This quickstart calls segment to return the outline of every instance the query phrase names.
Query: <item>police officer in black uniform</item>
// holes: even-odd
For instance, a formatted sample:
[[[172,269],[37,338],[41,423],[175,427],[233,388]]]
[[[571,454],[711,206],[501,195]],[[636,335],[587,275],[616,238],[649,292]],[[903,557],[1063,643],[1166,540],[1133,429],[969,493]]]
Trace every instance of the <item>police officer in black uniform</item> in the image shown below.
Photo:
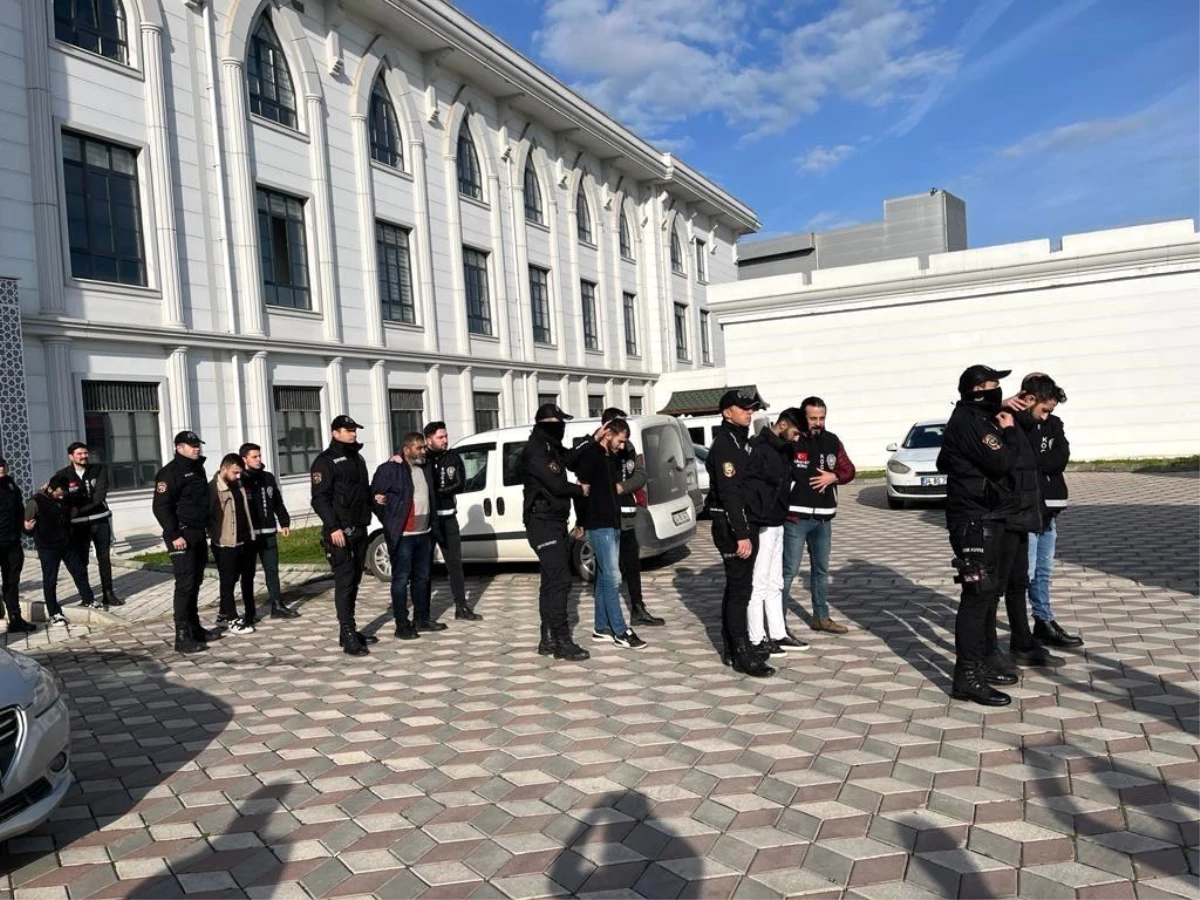
[[[86,444],[74,441],[67,449],[69,464],[57,473],[69,480],[67,499],[72,508],[72,541],[75,551],[86,566],[91,546],[95,546],[97,566],[102,588],[101,599],[103,606],[122,606],[125,602],[115,593],[111,561],[112,529],[112,514],[107,505],[108,480],[106,467],[90,462],[90,451]]]
[[[577,456],[563,447],[566,420],[572,419],[554,403],[541,405],[536,413],[534,426],[521,454],[524,491],[523,518],[529,543],[538,556],[540,569],[539,608],[541,623],[541,640],[538,646],[539,655],[574,661],[587,660],[591,655],[572,640],[567,610],[567,602],[572,582],[567,524],[574,498],[588,496],[589,486],[570,482],[567,477],[568,464]]]
[[[368,529],[372,514],[372,499],[367,467],[360,453],[362,446],[357,440],[357,430],[363,427],[347,415],[338,415],[331,423],[331,443],[315,458],[310,470],[312,507],[322,522],[322,544],[333,571],[335,590],[334,599],[339,625],[339,643],[346,654],[359,657],[368,653],[367,645],[377,643],[379,638],[357,631],[355,620],[356,598],[366,559]]]
[[[1014,684],[1017,680],[1010,661],[998,652],[995,628],[997,607],[1013,566],[1015,546],[1005,553],[1007,522],[1020,508],[1020,501],[1006,485],[1020,462],[1025,436],[1017,432],[1012,414],[1002,409],[1003,397],[998,381],[1010,374],[1010,370],[996,370],[984,365],[972,365],[961,374],[958,386],[960,398],[948,422],[937,462],[938,471],[948,475],[946,517],[961,596],[955,624],[956,663],[951,697],[990,706],[1007,706],[1012,698],[992,686]]]
[[[758,394],[730,389],[723,395],[719,404],[723,421],[715,434],[706,463],[710,484],[707,507],[712,520],[713,541],[724,562],[726,582],[722,602],[723,660],[732,665],[736,671],[755,677],[768,677],[776,673],[751,647],[748,634],[747,611],[753,588],[753,576],[758,537],[757,529],[750,526],[745,509],[744,477],[749,459],[749,427],[754,411],[764,407]]]
[[[457,619],[477,621],[483,619],[467,603],[461,551],[461,538],[457,514],[457,496],[465,487],[465,474],[460,455],[448,447],[449,441],[446,422],[436,421],[425,425],[424,432],[426,447],[426,467],[430,474],[434,493],[431,526],[433,542],[441,551],[447,570]]]
[[[184,430],[174,437],[175,455],[156,475],[153,512],[161,527],[175,577],[174,599],[175,651],[182,653],[196,653],[207,649],[207,642],[221,637],[220,632],[203,628],[198,616],[198,596],[208,558],[206,532],[210,516],[207,480],[201,448],[203,443],[194,431]]]

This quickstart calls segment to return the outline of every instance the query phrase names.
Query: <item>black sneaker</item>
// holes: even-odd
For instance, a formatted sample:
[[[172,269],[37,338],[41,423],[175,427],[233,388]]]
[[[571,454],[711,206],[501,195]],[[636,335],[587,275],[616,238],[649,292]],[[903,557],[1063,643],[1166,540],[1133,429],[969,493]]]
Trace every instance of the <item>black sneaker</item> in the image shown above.
[[[448,626],[444,623],[432,620],[427,619],[414,622],[414,626],[418,632],[438,632],[446,630]]]
[[[641,639],[631,629],[627,629],[621,635],[613,635],[612,640],[615,645],[629,649],[641,649],[646,646],[646,642]]]
[[[475,621],[479,621],[484,618],[468,606],[464,604],[455,608],[455,619],[460,620]]]
[[[111,590],[103,592],[103,601],[105,606],[121,606],[125,605],[125,600],[121,598]]]
[[[614,632],[610,629],[600,628],[602,629],[594,629],[592,635],[593,640],[601,642],[606,642],[613,641],[615,638]]]
[[[763,645],[767,652],[769,658],[777,658],[786,657],[787,653],[786,649],[778,641],[768,638],[763,641]]]
[[[788,651],[803,651],[809,649],[810,645],[808,642],[799,639],[788,633],[783,638],[773,639],[776,644]]]
[[[395,632],[395,637],[401,640],[413,640],[419,638],[419,634],[412,624],[406,621],[397,625]]]
[[[229,625],[233,622],[235,617],[227,615],[219,612],[215,619],[215,625],[219,627]]]
[[[1015,665],[1021,667],[1056,667],[1064,664],[1066,660],[1062,657],[1051,654],[1042,647],[1038,646],[1026,651],[1014,651],[1012,658]]]
[[[300,617],[300,613],[282,604],[271,605],[269,616],[271,618],[277,618],[292,619]]]
[[[10,618],[7,623],[7,633],[26,634],[36,632],[37,626],[21,618]]]

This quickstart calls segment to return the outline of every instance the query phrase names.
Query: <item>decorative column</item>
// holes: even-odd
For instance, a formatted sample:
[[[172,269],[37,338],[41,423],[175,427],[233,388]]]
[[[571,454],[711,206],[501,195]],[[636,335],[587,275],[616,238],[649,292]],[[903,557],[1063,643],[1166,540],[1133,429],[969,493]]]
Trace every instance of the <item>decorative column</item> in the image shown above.
[[[475,420],[472,377],[473,379],[473,371],[471,366],[466,366],[460,369],[460,392],[463,414],[463,420],[460,424],[462,428],[460,433],[465,434],[475,433]]]
[[[446,194],[448,231],[450,240],[449,246],[452,317],[456,339],[455,350],[459,355],[469,355],[470,342],[467,316],[461,220],[461,202],[458,191],[457,164],[456,154],[447,152],[443,159]],[[464,120],[459,127],[469,127]]]
[[[190,391],[188,373],[188,349],[182,345],[169,349],[166,366],[169,421],[171,425],[165,438],[169,441],[172,434],[185,429],[193,428],[195,423],[191,423],[191,414]]]
[[[326,381],[329,393],[330,412],[331,418],[343,414],[354,416],[348,411],[345,384],[343,358],[339,356],[327,359]]]
[[[380,358],[372,363],[370,373],[372,418],[369,423],[368,440],[375,445],[375,456],[380,459],[388,457],[394,449],[391,435],[388,396],[388,377],[386,361]]]
[[[382,310],[377,273],[379,261],[376,257],[375,226],[376,216],[372,180],[368,125],[366,116],[354,115],[351,120],[356,189],[358,196],[358,205],[362,274],[362,291],[366,315],[367,344],[381,348],[384,344]]]
[[[269,469],[278,461],[273,458],[276,448],[273,432],[273,413],[267,362],[268,358],[268,351],[258,351],[248,359],[245,398],[247,434],[251,442],[258,443],[263,449],[263,456]]]
[[[431,421],[444,420],[445,413],[441,377],[440,364],[432,364],[427,368],[426,377],[427,395],[429,401],[427,419]]]
[[[25,496],[31,495],[35,487],[33,478],[21,314],[16,279],[0,276],[0,453],[7,461],[10,474],[21,488]]]
[[[507,427],[517,423],[516,412],[517,408],[514,390],[514,374],[512,369],[505,369],[501,381],[501,396],[500,427]]]
[[[162,52],[163,33],[161,24],[142,21],[141,36],[148,141],[151,159],[150,180],[154,203],[155,235],[163,305],[162,312],[164,326],[184,328],[184,315],[176,233],[176,220],[173,190],[174,174],[170,142]]]
[[[51,108],[48,22],[46,0],[22,0],[22,46],[28,117],[31,186],[37,266],[37,289],[40,309],[43,314],[61,314],[65,312],[64,265],[56,174],[58,161]]]
[[[72,383],[70,351],[71,339],[64,337],[46,337],[41,340],[45,351],[47,393],[49,404],[51,439],[54,458],[64,452],[67,445],[77,439],[77,422],[74,405],[75,390]]]
[[[257,232],[257,218],[255,192],[249,157],[249,134],[246,103],[246,87],[242,60],[225,57],[222,62],[225,101],[228,106],[228,128],[229,140],[226,149],[229,164],[231,219],[229,236],[235,248],[238,322],[230,323],[230,332],[243,335],[264,336],[264,320],[255,236]]]
[[[494,305],[494,319],[496,323],[496,333],[502,349],[502,358],[513,359],[516,352],[510,340],[510,314],[508,302],[507,264],[503,233],[503,199],[500,179],[494,171],[488,177],[488,195],[490,199],[490,225],[492,240],[491,269],[496,287]]]
[[[308,95],[306,101],[310,138],[310,172],[314,195],[314,228],[317,246],[319,299],[326,341],[341,343],[342,335],[336,268],[336,250],[333,237],[333,210],[330,181],[325,105],[321,96]],[[373,231],[363,236],[364,240],[372,239]]]
[[[423,141],[413,140],[408,144],[414,185],[414,214],[417,227],[412,236],[415,246],[415,271],[419,288],[418,299],[421,309],[421,319],[424,335],[424,347],[426,351],[438,353],[440,345],[436,290],[431,234],[432,230],[428,184],[426,147]]]

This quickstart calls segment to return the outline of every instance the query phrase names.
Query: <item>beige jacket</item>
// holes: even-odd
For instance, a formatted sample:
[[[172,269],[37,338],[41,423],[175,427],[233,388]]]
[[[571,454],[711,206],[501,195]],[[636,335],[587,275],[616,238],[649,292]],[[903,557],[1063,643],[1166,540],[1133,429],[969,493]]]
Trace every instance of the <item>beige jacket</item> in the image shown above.
[[[234,494],[218,472],[213,478],[209,486],[210,520],[209,529],[210,541],[217,547],[235,547],[239,545],[237,539],[237,523]],[[243,487],[241,498],[247,523],[252,523],[247,493]],[[251,524],[250,542],[254,541],[253,528]]]

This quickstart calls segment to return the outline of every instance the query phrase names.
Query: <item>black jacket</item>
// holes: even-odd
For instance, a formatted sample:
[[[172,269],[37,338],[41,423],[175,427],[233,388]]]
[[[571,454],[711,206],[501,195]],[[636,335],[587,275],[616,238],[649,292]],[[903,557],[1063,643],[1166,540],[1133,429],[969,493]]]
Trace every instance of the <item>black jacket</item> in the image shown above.
[[[616,482],[622,484],[622,493],[617,497],[620,505],[622,530],[631,530],[636,529],[637,499],[634,493],[645,488],[648,482],[648,475],[643,463],[639,459],[636,448],[631,441],[627,441],[622,451],[614,457],[617,467]]]
[[[1043,504],[1043,526],[1048,527],[1051,520],[1067,506],[1068,491],[1064,473],[1070,457],[1070,447],[1064,433],[1062,420],[1052,414],[1044,421],[1036,423],[1029,437],[1037,454]]]
[[[749,440],[748,427],[734,426],[725,420],[716,430],[706,463],[710,486],[706,504],[711,516],[724,516],[734,538],[738,540],[750,539],[750,527],[745,508],[745,474],[750,457],[748,445]]]
[[[204,468],[205,458],[200,456],[196,461],[178,454],[155,475],[155,492],[153,502],[153,512],[163,531],[164,540],[169,544],[181,536],[183,528],[207,530],[210,514],[207,480]]]
[[[789,516],[794,521],[812,518],[831,519],[836,515],[838,502],[838,485],[849,483],[856,476],[856,470],[837,435],[828,431],[823,431],[818,434],[802,433],[793,446]],[[811,487],[810,480],[823,472],[832,472],[838,480],[821,492]]]
[[[362,445],[356,442],[348,444],[332,440],[329,446],[316,457],[310,469],[311,486],[311,505],[321,520],[325,536],[336,530],[364,529],[371,524],[373,501],[366,464],[360,453]]]
[[[23,498],[19,486],[11,476],[7,475],[0,479],[0,545],[9,545],[20,542],[23,532],[24,518],[25,514]]]
[[[1037,532],[1043,529],[1041,477],[1038,467],[1038,456],[1031,441],[1031,434],[1037,423],[1028,411],[1013,412],[1019,453],[1017,463],[1009,474],[1005,485],[1010,493],[1009,511],[1005,523],[1008,530],[1022,532]]]
[[[461,458],[457,452],[451,449],[442,452],[426,451],[426,465],[434,492],[432,505],[435,515],[440,512],[452,513],[457,511],[457,496],[465,487],[465,475]]]
[[[1016,426],[1001,430],[993,418],[995,412],[974,402],[960,400],[956,405],[947,424],[937,462],[938,471],[948,476],[946,518],[948,527],[982,521],[1004,521],[1014,511],[1010,493],[1003,483],[1017,465],[1024,436],[1017,432]]]
[[[108,483],[106,467],[98,464],[85,466],[83,476],[78,474],[72,463],[55,473],[69,480],[67,499],[73,510],[73,520],[77,525],[112,517],[106,502]]]
[[[274,534],[278,528],[290,528],[291,519],[283,500],[277,480],[274,475],[264,468],[256,470],[248,467],[243,468],[241,483],[247,494],[253,526],[256,534]]]
[[[745,503],[747,519],[751,525],[763,527],[778,527],[785,523],[788,515],[789,499],[791,483],[790,472],[794,445],[778,436],[770,427],[764,429],[750,441],[750,454],[745,477]]]
[[[36,521],[31,532],[37,549],[59,549],[67,547],[71,543],[73,530],[71,520],[73,508],[67,495],[61,500],[55,499],[45,492],[39,491],[27,502],[25,509],[25,517]]]
[[[579,451],[569,465],[581,483],[589,485],[589,496],[574,498],[577,525],[587,529],[613,528],[619,530],[621,522],[621,506],[615,490],[620,471],[620,461],[599,444],[590,440],[579,446]]]
[[[566,450],[559,441],[536,424],[521,453],[522,477],[524,490],[523,521],[535,519],[566,523],[571,513],[571,499],[584,496],[582,488],[568,480],[566,472],[569,465],[579,453],[580,448],[570,451]]]

